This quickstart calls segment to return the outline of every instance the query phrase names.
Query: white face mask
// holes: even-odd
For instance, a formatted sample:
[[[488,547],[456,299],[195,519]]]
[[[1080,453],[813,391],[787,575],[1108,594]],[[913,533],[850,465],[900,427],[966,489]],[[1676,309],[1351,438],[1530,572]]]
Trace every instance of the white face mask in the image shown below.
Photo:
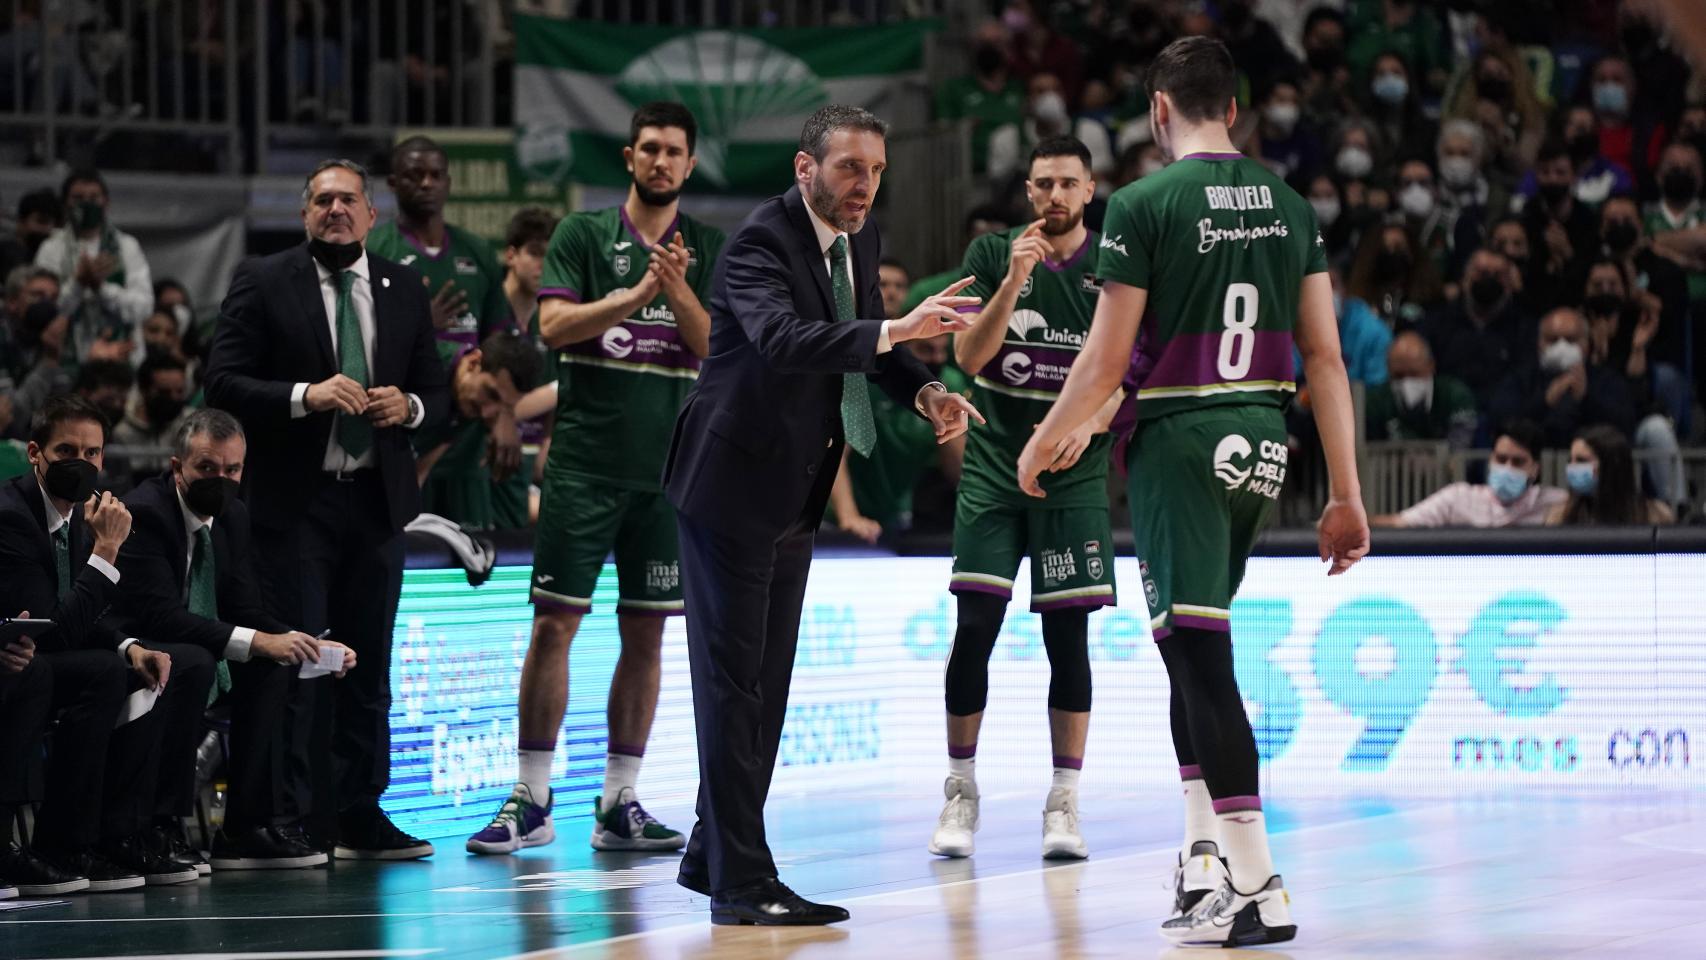
[[[1369,151],[1359,146],[1352,146],[1344,147],[1338,154],[1336,160],[1336,166],[1340,173],[1348,177],[1359,178],[1366,176],[1372,170],[1372,157]]]
[[[1548,373],[1559,374],[1572,369],[1582,364],[1584,355],[1580,347],[1571,340],[1556,340],[1542,352],[1540,358],[1542,369]]]
[[[1310,198],[1309,202],[1315,211],[1319,226],[1323,228],[1330,227],[1337,219],[1341,212],[1341,203],[1336,197],[1327,197],[1325,198]]]
[[[1432,191],[1420,183],[1413,183],[1400,191],[1398,197],[1400,208],[1412,218],[1423,219],[1433,212],[1435,200]]]
[[[1268,106],[1264,112],[1265,119],[1275,127],[1287,132],[1291,131],[1295,126],[1299,118],[1299,107],[1292,103],[1276,103]]]
[[[1434,382],[1432,378],[1406,377],[1391,380],[1393,394],[1403,408],[1408,410],[1421,409],[1431,409]]]
[[[1153,158],[1146,158],[1140,162],[1140,177],[1146,177],[1159,172],[1166,166],[1161,160]]]
[[[1475,163],[1471,158],[1462,156],[1443,157],[1439,162],[1439,171],[1442,179],[1454,188],[1464,188],[1473,184],[1477,175],[1477,169]]]
[[[1040,94],[1033,103],[1032,111],[1036,119],[1056,124],[1064,124],[1068,118],[1067,108],[1063,97],[1059,94],[1051,91]]]

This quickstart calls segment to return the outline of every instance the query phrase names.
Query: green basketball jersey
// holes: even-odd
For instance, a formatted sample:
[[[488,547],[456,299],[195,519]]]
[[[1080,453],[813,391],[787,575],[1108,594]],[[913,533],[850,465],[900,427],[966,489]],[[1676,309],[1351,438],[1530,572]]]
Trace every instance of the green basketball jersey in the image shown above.
[[[974,379],[974,404],[988,422],[973,426],[967,437],[960,496],[984,502],[1057,507],[1105,505],[1109,435],[1098,434],[1076,465],[1061,473],[1043,473],[1039,481],[1049,496],[1042,502],[1023,493],[1016,484],[1017,458],[1059,394],[1088,333],[1099,292],[1097,279],[1098,235],[1091,230],[1079,250],[1061,263],[1039,262],[1020,291],[1000,348]],[[1026,227],[1016,227],[1004,233],[980,236],[969,245],[961,275],[976,278],[962,294],[991,299],[1007,274],[1012,243]]]
[[[677,413],[700,368],[700,360],[683,341],[665,296],[660,293],[651,303],[596,338],[565,346],[558,351],[559,399],[547,467],[560,472],[636,490],[660,491],[662,469]],[[586,304],[634,286],[644,277],[651,256],[647,245],[620,206],[604,210],[571,214],[558,223],[547,250],[539,299],[562,298]],[[714,265],[724,241],[723,233],[683,215],[663,233],[666,239],[680,231],[691,256],[686,278],[701,303],[708,302]]]
[[[466,295],[466,309],[448,328],[437,332],[438,340],[452,345],[451,352],[464,347],[476,347],[486,335],[511,323],[509,304],[503,290],[503,272],[487,240],[453,225],[446,224],[446,242],[436,256],[430,255],[419,240],[393,220],[373,228],[366,241],[366,249],[379,256],[415,270],[424,278],[429,299],[438,294],[449,281]]]
[[[1192,154],[1117,191],[1109,200],[1100,252],[1100,278],[1149,291],[1127,382],[1137,383],[1138,418],[1148,420],[1183,410],[1219,405],[1285,406],[1295,391],[1293,337],[1303,276],[1328,269],[1312,206],[1262,165],[1239,154]]]

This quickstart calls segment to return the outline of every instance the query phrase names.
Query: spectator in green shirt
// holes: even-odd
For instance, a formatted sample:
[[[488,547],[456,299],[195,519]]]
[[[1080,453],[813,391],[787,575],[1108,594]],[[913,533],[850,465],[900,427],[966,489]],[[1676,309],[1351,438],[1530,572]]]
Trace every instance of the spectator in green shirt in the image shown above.
[[[1022,121],[1025,101],[1025,87],[1011,75],[1006,49],[1007,34],[998,22],[988,20],[973,36],[972,74],[951,79],[938,89],[935,104],[936,120],[955,122],[967,119],[972,120],[971,143],[973,171],[980,175],[987,170],[989,137],[995,129]]]
[[[1411,67],[1424,96],[1431,96],[1442,90],[1448,78],[1449,58],[1440,22],[1432,8],[1412,0],[1355,0],[1351,5],[1347,57],[1355,82],[1360,86],[1368,83],[1376,59],[1384,53],[1397,53]]]
[[[1395,336],[1388,353],[1388,381],[1368,389],[1365,408],[1366,430],[1369,440],[1444,440],[1453,450],[1466,449],[1472,444],[1480,418],[1474,395],[1467,385],[1453,377],[1437,373],[1431,349],[1426,339],[1413,330]]]
[[[960,264],[956,263],[943,272],[924,277],[912,282],[900,312],[893,316],[902,316],[909,312],[927,297],[939,293],[948,285],[962,278]],[[993,205],[985,204],[974,208],[967,215],[964,222],[965,242],[967,246],[978,237],[990,232],[1004,232],[1010,229],[1006,214]]]

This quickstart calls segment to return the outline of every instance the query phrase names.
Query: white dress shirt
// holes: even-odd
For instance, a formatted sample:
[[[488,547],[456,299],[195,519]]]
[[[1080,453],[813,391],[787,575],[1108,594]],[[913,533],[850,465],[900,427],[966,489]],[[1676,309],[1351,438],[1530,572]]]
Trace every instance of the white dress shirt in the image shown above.
[[[54,536],[61,527],[69,523],[71,518],[70,512],[60,514],[49,495],[41,485],[38,478],[38,488],[41,492],[47,524],[47,531],[50,537]],[[87,562],[98,570],[115,585],[119,582],[120,573],[111,563],[91,552]],[[129,646],[138,642],[137,638],[125,638],[117,649],[122,656]]]
[[[214,518],[201,519],[185,502],[181,490],[174,485],[188,542],[184,571],[184,583],[188,586],[196,545],[198,532],[204,527],[211,528]],[[222,656],[226,661],[245,662],[250,659],[250,652],[256,629],[234,626]]]
[[[830,251],[837,238],[847,237],[846,267],[849,289],[853,291],[856,303],[858,287],[855,278],[851,237],[844,231],[838,230],[826,223],[817,213],[805,197],[802,188],[802,197],[823,256],[825,273],[830,277],[833,289],[833,270]],[[889,329],[892,321],[885,319],[882,324],[876,349],[876,356],[881,356],[893,350]],[[922,414],[924,410],[922,400],[925,390],[934,389],[946,391],[945,385],[938,382],[933,382],[921,388],[915,399],[915,408]]]
[[[374,299],[368,258],[365,251],[348,270],[357,277],[351,288],[351,299],[361,333],[370,381],[374,367],[375,320]],[[372,446],[359,457],[350,457],[339,444],[335,427],[329,435],[322,469],[331,472],[347,472],[377,465]],[[326,319],[330,329],[334,356],[339,348],[339,334],[337,323],[338,282],[334,274],[316,260],[314,264],[317,273]],[[309,383],[296,383],[291,395],[291,417],[296,418],[308,415],[305,398]],[[402,425],[410,429],[416,428],[424,417],[424,407],[415,394],[408,394],[414,399],[417,415]]]

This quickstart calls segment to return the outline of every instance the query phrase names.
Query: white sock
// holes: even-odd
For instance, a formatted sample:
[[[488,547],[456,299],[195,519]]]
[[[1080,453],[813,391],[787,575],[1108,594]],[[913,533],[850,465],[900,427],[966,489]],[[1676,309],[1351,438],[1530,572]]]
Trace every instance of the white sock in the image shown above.
[[[1181,772],[1182,777],[1185,812],[1185,826],[1181,852],[1181,859],[1188,859],[1192,854],[1193,844],[1203,841],[1219,844],[1221,831],[1205,781],[1195,768],[1183,768]],[[1220,847],[1220,853],[1225,854],[1224,848]]]
[[[1072,793],[1076,793],[1081,772],[1078,768],[1055,766],[1053,772],[1051,790],[1057,789]]]
[[[952,777],[975,783],[975,757],[957,758],[949,757],[949,772]]]
[[[642,756],[613,752],[607,754],[606,768],[602,792],[602,802],[606,810],[614,804],[622,790],[635,788],[642,763]]]
[[[1226,858],[1235,890],[1241,893],[1252,894],[1260,890],[1275,873],[1265,827],[1265,817],[1260,809],[1241,809],[1221,812],[1218,816],[1221,835],[1225,841],[1222,851]],[[1220,806],[1224,809],[1228,801],[1221,801]],[[1240,800],[1255,798],[1236,798]]]
[[[534,803],[544,805],[550,796],[550,772],[554,751],[550,750],[540,750],[520,749],[518,753],[519,757],[519,783],[527,787]]]

